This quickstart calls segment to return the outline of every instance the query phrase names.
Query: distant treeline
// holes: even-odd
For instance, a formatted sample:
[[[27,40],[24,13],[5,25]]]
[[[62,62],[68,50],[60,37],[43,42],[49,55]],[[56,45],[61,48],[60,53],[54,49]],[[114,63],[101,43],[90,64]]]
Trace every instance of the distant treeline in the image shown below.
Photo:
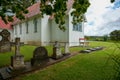
[[[118,41],[116,42],[120,41],[120,30],[116,30],[112,31],[109,35],[99,36],[85,36],[86,39],[92,41]]]
[[[106,35],[104,36],[85,36],[86,39],[92,41],[110,41],[110,37]]]

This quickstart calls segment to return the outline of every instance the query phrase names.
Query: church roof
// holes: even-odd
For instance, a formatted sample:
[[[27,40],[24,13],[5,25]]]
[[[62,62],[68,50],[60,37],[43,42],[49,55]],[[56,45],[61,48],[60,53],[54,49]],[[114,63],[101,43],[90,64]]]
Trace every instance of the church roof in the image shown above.
[[[40,2],[38,2],[36,3],[26,9],[30,12],[26,14],[25,13],[25,17],[26,19],[34,16],[40,13]],[[0,28],[5,28],[12,29],[11,23],[6,24],[4,23],[5,22],[0,19]],[[68,0],[67,5],[67,9],[66,13],[68,13],[70,10],[74,1],[75,0]],[[21,22],[18,18],[14,17],[14,22],[12,22],[13,26],[14,25],[18,23]],[[50,16],[50,18],[51,18],[51,17]]]
[[[0,17],[0,29],[12,29],[12,27],[11,22],[10,22],[6,24]]]
[[[34,16],[40,13],[40,2],[38,2],[36,3],[26,9],[30,12],[26,14],[25,13],[25,17],[26,19]],[[21,21],[17,18],[15,16],[14,19],[13,25]]]

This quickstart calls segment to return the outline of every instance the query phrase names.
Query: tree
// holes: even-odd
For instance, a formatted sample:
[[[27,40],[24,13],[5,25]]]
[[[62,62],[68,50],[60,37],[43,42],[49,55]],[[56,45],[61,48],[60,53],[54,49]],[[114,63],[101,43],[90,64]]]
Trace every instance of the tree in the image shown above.
[[[115,72],[111,79],[112,80],[120,80],[120,53],[119,52],[116,54],[114,54],[118,49],[119,51],[120,49],[120,30],[115,30],[111,32],[110,35],[111,40],[113,40],[116,46],[116,47],[112,54],[113,54],[115,55],[113,55],[110,56],[111,58],[114,62],[114,66]]]
[[[25,9],[28,7],[32,5],[35,1],[36,0],[0,0],[0,16],[5,23],[7,23],[9,20],[9,22],[13,21],[13,14],[15,14],[16,17],[20,19],[20,20],[25,19],[24,14],[28,13],[29,12]],[[10,15],[11,13],[12,15]]]
[[[31,5],[36,1],[34,0],[1,0],[0,3],[0,16],[4,21],[6,23],[9,21],[13,21],[13,17],[9,15],[5,14],[10,12],[14,14],[15,14],[16,17],[20,19],[20,20],[25,19],[24,14],[28,13],[29,12],[25,9],[29,6]],[[64,27],[65,21],[65,17],[67,9],[66,2],[69,0],[41,0],[40,7],[41,15],[43,18],[43,14],[46,14],[51,16],[54,15],[55,21],[59,26],[60,29],[64,31],[65,31],[65,25]],[[85,16],[83,16],[87,10],[89,6],[90,5],[89,0],[73,0],[74,2],[72,8],[74,9],[72,13],[71,14],[73,17],[73,22],[71,23],[76,24],[78,22],[80,22],[84,20],[83,17]],[[111,2],[114,2],[114,0],[111,0]]]
[[[116,41],[120,41],[120,30],[115,30],[111,32],[110,35],[111,40]]]
[[[103,37],[103,41],[107,41],[108,39],[108,35],[104,35]]]

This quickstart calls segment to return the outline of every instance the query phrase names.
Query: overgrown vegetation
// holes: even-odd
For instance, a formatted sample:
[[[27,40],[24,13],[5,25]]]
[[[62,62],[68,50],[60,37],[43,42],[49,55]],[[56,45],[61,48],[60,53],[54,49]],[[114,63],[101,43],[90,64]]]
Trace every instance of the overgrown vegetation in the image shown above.
[[[114,69],[116,72],[114,75],[111,80],[120,80],[120,51],[115,55],[110,55],[111,58],[114,62]],[[115,42],[115,43],[117,47],[114,51],[113,54],[117,51],[115,50],[120,50],[120,43]]]
[[[120,80],[120,51],[116,53],[118,54],[117,55],[110,55],[110,57],[114,62],[115,66],[114,64],[114,68],[116,72],[112,78],[111,80]],[[115,48],[115,51],[114,49],[113,54],[117,51],[116,50],[120,50],[120,30],[115,30],[110,33],[110,38],[114,43],[117,47],[118,48]]]

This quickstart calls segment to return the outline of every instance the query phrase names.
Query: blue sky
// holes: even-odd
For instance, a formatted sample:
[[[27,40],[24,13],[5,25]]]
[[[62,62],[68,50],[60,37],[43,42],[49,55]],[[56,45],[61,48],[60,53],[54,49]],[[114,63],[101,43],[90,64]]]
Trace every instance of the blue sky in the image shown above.
[[[87,14],[86,12],[87,23],[85,23],[85,35],[99,35],[99,36],[108,34],[112,31],[118,29],[120,29],[120,0],[115,0],[115,1],[114,3],[110,3],[110,0],[101,0],[103,1],[99,0],[90,0],[91,5],[90,6],[88,9]]]
[[[114,4],[113,9],[116,9],[120,7],[120,0],[116,0],[116,2]]]

